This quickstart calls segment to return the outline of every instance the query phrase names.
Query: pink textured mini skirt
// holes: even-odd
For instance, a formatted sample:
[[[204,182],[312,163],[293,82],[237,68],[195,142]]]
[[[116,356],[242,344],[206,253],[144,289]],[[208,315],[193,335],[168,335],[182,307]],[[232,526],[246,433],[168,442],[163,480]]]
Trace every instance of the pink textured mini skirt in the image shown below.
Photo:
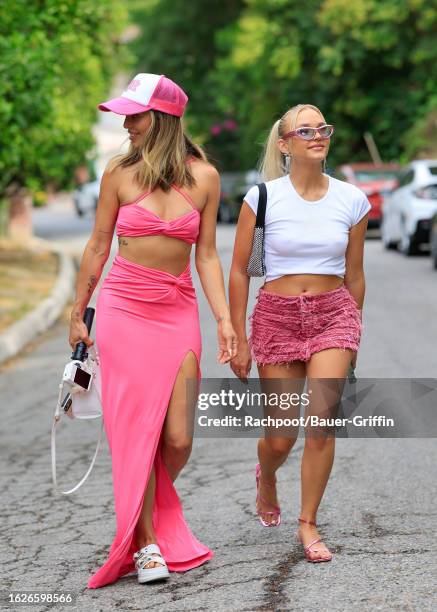
[[[308,361],[314,353],[330,348],[336,348],[358,350],[363,326],[360,319],[360,313],[357,303],[346,287],[343,285],[336,289],[316,294],[286,295],[270,292],[261,288],[256,298],[257,302],[250,317],[250,334],[248,342],[257,365],[272,364],[287,364],[294,361]]]

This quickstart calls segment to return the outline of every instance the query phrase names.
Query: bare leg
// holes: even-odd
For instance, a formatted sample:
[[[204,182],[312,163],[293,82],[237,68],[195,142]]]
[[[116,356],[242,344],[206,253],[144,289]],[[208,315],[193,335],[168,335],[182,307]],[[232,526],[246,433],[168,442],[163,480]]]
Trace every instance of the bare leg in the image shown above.
[[[141,512],[135,530],[135,540],[137,550],[143,547],[156,542],[156,536],[153,528],[152,519],[152,514],[155,492],[155,487],[156,483],[155,476],[155,468],[153,466],[147,487],[144,496]],[[145,567],[159,567],[160,563],[150,562],[145,565]]]
[[[187,389],[194,390],[194,382],[197,376],[198,368],[196,356],[191,350],[185,357],[176,379],[163,428],[163,434],[162,457],[170,477],[174,481],[187,462],[191,453],[193,438],[192,427],[197,395],[190,393],[187,399]]]
[[[185,357],[177,376],[170,400],[163,428],[162,458],[173,482],[182,468],[186,463],[191,453],[192,441],[191,429],[188,420],[193,413],[188,411],[193,407],[187,405],[186,378],[194,379],[197,375],[197,360],[195,355],[191,350]],[[146,489],[142,508],[135,532],[136,542],[138,549],[152,543],[157,543],[156,536],[153,528],[152,517],[156,484],[154,466]],[[144,567],[159,567],[160,563],[151,561]]]
[[[335,448],[335,437],[333,433],[319,432],[311,429],[306,432],[304,450],[301,467],[301,510],[300,517],[308,521],[316,522],[317,511],[325,490],[333,464]],[[332,411],[340,395],[338,390],[342,380],[328,381],[324,384],[320,384],[317,380],[322,378],[339,379],[345,379],[352,355],[352,351],[333,348],[314,353],[307,364],[308,387],[312,389],[311,400],[306,413],[323,417],[335,416]],[[315,539],[320,537],[316,527],[305,523],[299,523],[299,531],[305,546]],[[311,556],[320,556],[320,551],[325,558],[330,556],[329,549],[321,542],[313,545]]]
[[[260,498],[257,509],[265,512],[272,511],[269,504],[278,505],[275,474],[278,468],[284,463],[296,441],[296,437],[279,437],[272,428],[266,428],[266,437],[258,439],[258,455],[261,471],[259,494],[268,504],[263,503]],[[305,364],[300,361],[291,363],[288,367],[281,365],[269,364],[258,366],[259,378],[266,380],[262,383],[263,391],[267,393],[275,391],[280,392],[275,382],[270,390],[267,379],[285,379],[287,391],[291,393],[288,381],[296,379],[296,384],[299,388],[293,387],[293,392],[300,393],[303,387],[305,376]],[[277,522],[274,515],[263,514],[264,521],[270,524]]]

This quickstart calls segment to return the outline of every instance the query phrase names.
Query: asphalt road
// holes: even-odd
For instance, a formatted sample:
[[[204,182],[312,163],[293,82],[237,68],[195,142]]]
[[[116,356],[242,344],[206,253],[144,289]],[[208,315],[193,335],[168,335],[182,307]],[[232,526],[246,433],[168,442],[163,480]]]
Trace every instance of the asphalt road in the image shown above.
[[[191,530],[216,553],[209,563],[183,574],[172,573],[167,584],[139,585],[133,576],[96,591],[85,588],[89,576],[105,560],[115,530],[110,459],[106,439],[91,477],[78,493],[65,498],[52,492],[50,465],[50,431],[60,375],[69,355],[67,315],[0,371],[1,432],[2,550],[3,599],[0,609],[22,609],[6,602],[6,590],[71,592],[77,597],[74,609],[88,611],[161,609],[167,611],[307,611],[316,609],[335,611],[436,610],[435,578],[437,574],[436,549],[435,469],[437,454],[435,439],[337,439],[335,464],[318,515],[321,534],[334,554],[332,563],[308,564],[293,537],[299,512],[299,473],[303,442],[300,438],[278,475],[283,521],[279,528],[264,529],[254,515],[255,489],[256,439],[196,439],[190,461],[176,483]],[[435,315],[437,277],[427,256],[406,257],[394,252],[384,252],[379,240],[368,238],[365,250],[366,292],[363,335],[356,373],[362,377],[435,378],[437,369],[437,321]],[[58,436],[60,476],[64,485],[75,482],[86,469],[97,434],[97,423],[68,423]],[[230,367],[217,364],[216,325],[192,265],[200,307],[203,339],[202,370],[203,377],[231,377]],[[92,220],[80,220],[82,235],[66,230],[57,215],[69,216],[68,210],[54,208],[49,221],[43,212],[35,221],[36,232],[50,234],[50,224],[59,225],[52,238],[68,243],[73,251],[82,248]],[[226,279],[232,252],[234,226],[218,226],[218,244]],[[64,609],[62,604],[51,606],[31,606],[33,610]],[[252,282],[249,309],[253,306],[258,281]],[[250,376],[258,376],[254,365]]]

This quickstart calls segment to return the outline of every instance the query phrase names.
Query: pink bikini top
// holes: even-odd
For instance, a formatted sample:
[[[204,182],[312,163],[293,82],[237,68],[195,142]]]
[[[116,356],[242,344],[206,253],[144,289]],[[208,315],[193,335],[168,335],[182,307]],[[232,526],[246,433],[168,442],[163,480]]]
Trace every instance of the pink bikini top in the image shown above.
[[[172,187],[177,191],[190,203],[192,210],[185,213],[171,220],[164,220],[155,213],[139,204],[139,201],[150,195],[151,191],[146,192],[137,197],[134,201],[121,205],[119,209],[116,225],[116,231],[117,235],[130,236],[142,236],[163,234],[171,237],[178,238],[191,244],[195,243],[199,234],[200,222],[200,213],[189,196],[173,185]]]

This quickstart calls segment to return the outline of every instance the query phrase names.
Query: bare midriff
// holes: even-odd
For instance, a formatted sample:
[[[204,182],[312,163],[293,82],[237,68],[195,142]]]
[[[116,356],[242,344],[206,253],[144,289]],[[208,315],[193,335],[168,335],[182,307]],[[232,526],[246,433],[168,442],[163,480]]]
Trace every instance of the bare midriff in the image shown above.
[[[190,256],[192,245],[180,239],[162,235],[149,235],[151,236],[126,237],[118,236],[119,253],[123,258],[143,266],[160,270],[179,276],[186,268],[190,260]]]
[[[181,239],[161,234],[140,236],[118,236],[119,253],[123,258],[148,268],[153,268],[179,276],[188,266],[193,245]],[[164,220],[170,220],[190,212],[193,208],[179,193],[165,193],[158,188],[146,198],[140,201],[139,205],[151,211]],[[135,185],[134,179],[135,165],[123,170],[123,176],[118,191],[118,196],[121,207],[124,203],[134,201],[141,192],[141,188]],[[191,188],[185,187],[184,191],[191,198],[193,206],[200,211],[204,203],[204,195],[198,187]]]
[[[315,294],[337,289],[344,284],[343,278],[335,275],[301,274],[294,274],[290,275],[285,275],[277,279],[264,283],[262,288],[266,291],[279,294],[290,295]]]

